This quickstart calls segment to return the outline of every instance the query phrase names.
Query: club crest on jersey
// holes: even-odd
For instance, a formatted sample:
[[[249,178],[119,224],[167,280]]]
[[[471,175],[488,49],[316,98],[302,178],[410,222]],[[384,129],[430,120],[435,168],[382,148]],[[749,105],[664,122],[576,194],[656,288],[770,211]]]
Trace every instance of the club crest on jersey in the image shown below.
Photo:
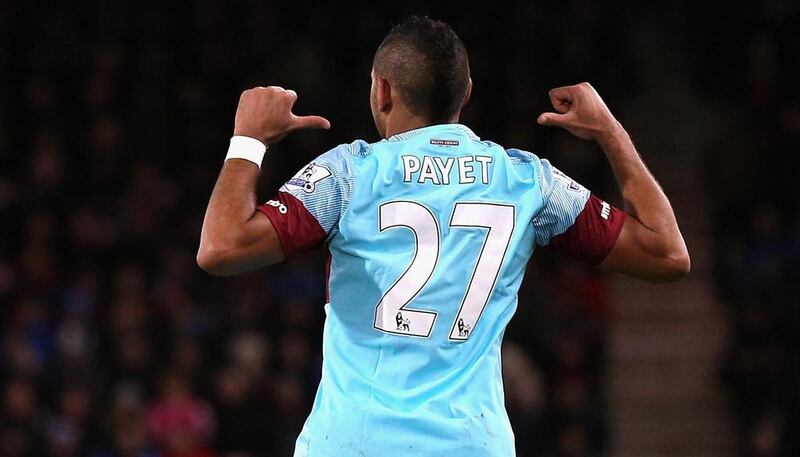
[[[331,176],[330,170],[323,166],[312,162],[287,182],[285,186],[289,189],[301,189],[307,193],[312,193],[316,190],[316,185],[321,181]]]

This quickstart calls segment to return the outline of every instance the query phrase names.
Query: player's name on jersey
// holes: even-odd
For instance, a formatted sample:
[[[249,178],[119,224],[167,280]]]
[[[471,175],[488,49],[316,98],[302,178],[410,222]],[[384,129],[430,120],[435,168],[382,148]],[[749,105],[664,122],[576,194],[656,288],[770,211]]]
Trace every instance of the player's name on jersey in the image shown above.
[[[422,184],[429,182],[435,185],[448,185],[456,182],[460,184],[471,184],[476,183],[489,184],[490,174],[489,167],[493,160],[492,156],[471,155],[456,157],[451,157],[404,155],[401,156],[404,172],[404,182]]]

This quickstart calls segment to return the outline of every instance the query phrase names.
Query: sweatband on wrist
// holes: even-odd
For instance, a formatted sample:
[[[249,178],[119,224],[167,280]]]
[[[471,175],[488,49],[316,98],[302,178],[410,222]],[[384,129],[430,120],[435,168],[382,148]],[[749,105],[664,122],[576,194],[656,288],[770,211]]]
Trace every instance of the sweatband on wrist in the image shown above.
[[[232,159],[241,159],[249,161],[256,164],[260,169],[267,147],[265,144],[258,140],[247,136],[240,135],[236,135],[231,138],[229,148],[225,160]]]

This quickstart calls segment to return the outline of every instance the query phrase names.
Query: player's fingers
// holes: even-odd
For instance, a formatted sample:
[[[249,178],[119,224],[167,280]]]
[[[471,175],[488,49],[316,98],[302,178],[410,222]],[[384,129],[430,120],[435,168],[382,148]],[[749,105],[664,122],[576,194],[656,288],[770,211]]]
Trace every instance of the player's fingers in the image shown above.
[[[568,111],[574,99],[574,92],[572,86],[566,86],[553,89],[549,91],[549,98],[555,110],[562,114]]]
[[[295,116],[293,121],[293,125],[294,129],[329,129],[331,125],[329,121],[323,117],[319,116]]]
[[[561,86],[563,87],[552,88],[549,92],[551,99],[557,98],[558,99],[569,100],[571,101],[574,96],[576,86]]]
[[[567,114],[562,114],[550,112],[546,112],[541,114],[537,119],[537,123],[541,125],[550,126],[556,126],[563,127],[569,124],[570,120],[573,117]]]
[[[298,97],[297,93],[294,90],[288,89],[284,91],[282,100],[287,104],[290,111],[294,106],[296,102]]]

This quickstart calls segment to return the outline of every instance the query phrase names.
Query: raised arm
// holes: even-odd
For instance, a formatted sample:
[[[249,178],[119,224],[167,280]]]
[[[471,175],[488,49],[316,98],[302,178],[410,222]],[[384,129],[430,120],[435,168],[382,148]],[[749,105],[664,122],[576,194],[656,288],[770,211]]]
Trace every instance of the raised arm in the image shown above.
[[[666,282],[675,280],[687,274],[690,269],[690,258],[670,203],[663,191],[640,157],[626,131],[614,117],[599,95],[589,83],[582,83],[577,85],[558,88],[550,91],[550,98],[556,112],[542,113],[537,120],[539,124],[562,127],[582,139],[598,141],[611,165],[624,200],[625,210],[628,214],[616,243],[601,264],[601,268],[654,282]]]
[[[266,146],[275,144],[292,131],[307,128],[329,128],[330,124],[326,119],[316,116],[295,116],[291,111],[297,97],[296,92],[276,87],[261,87],[244,91],[241,96],[235,118],[234,136],[229,157],[225,162],[211,196],[204,219],[197,257],[198,265],[212,275],[229,276],[282,261],[284,256],[278,235],[270,219],[257,213],[255,189],[260,172],[261,156]]]

